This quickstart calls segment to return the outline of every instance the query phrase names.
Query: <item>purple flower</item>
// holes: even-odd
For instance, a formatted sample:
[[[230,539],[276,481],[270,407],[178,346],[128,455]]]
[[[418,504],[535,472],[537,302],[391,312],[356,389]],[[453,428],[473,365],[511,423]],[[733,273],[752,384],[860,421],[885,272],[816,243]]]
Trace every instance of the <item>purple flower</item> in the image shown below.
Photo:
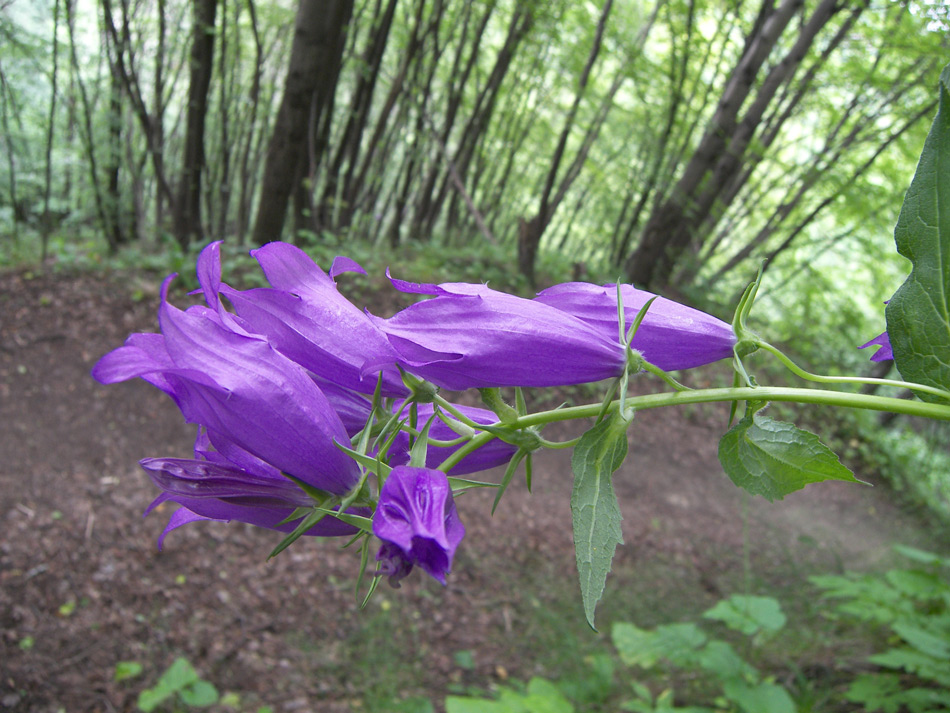
[[[543,303],[495,291],[484,285],[457,283],[423,285],[391,280],[403,292],[434,295],[433,299],[414,304],[386,320],[376,321],[400,357],[398,363],[405,369],[441,387],[456,390],[478,387],[515,386],[554,386],[593,382],[623,374],[627,354],[616,336],[607,335],[567,313]]]
[[[508,463],[517,450],[517,447],[498,439],[494,439],[466,456],[449,471],[450,475],[456,476],[484,471]],[[402,430],[395,438],[389,452],[389,465],[403,465],[409,462],[409,435]],[[490,410],[474,407],[455,405],[463,414],[476,423],[487,425],[497,424],[499,420],[496,414]],[[444,447],[428,446],[426,464],[429,468],[435,468],[462,446]],[[429,433],[431,439],[447,441],[457,439],[459,434],[438,418],[432,424]],[[433,404],[417,404],[417,426],[420,431],[433,415]],[[408,417],[408,409],[403,409],[401,416]],[[396,408],[402,408],[402,402],[398,402]]]
[[[373,521],[373,533],[384,542],[377,555],[380,566],[379,574],[388,576],[391,585],[397,586],[400,579],[408,575],[414,565],[418,565],[442,584],[446,583],[445,577],[450,571],[455,550],[466,532],[458,515],[447,477],[443,472],[437,470],[399,466],[391,471],[382,488]]]
[[[631,344],[633,348],[639,350],[649,362],[666,371],[692,368],[731,356],[736,337],[730,325],[708,314],[664,298],[659,297],[652,303]],[[606,336],[619,335],[616,284],[600,285],[576,282],[556,285],[539,293],[535,301],[552,306],[576,317],[593,327]],[[655,295],[623,284],[621,290],[626,324],[629,329],[639,311]]]
[[[125,345],[103,356],[93,369],[93,377],[105,384],[140,377],[171,395],[188,422],[206,426],[211,442],[225,441],[232,443],[268,464],[315,487],[334,494],[345,494],[359,481],[357,465],[333,444],[350,442],[342,422],[307,370],[274,350],[265,338],[246,332],[232,315],[206,307],[193,307],[183,312],[167,302],[167,291],[172,275],[162,285],[159,317],[162,334],[131,334]]]
[[[281,475],[277,469],[245,452],[232,444],[230,455],[240,459],[241,463],[232,462],[222,454],[211,451],[203,451],[196,445],[196,459],[152,458],[142,460],[140,464],[155,484],[163,491],[146,510],[146,515],[162,503],[170,501],[182,505],[171,517],[157,542],[160,550],[168,533],[180,526],[198,520],[229,521],[233,520],[285,532],[294,530],[300,521],[283,522],[297,507],[310,507],[315,503],[296,485]],[[328,515],[304,534],[311,536],[339,536],[356,534],[357,529]],[[368,510],[355,508],[349,512],[366,515]]]
[[[383,394],[389,396],[405,396],[407,391],[395,366],[396,355],[386,338],[368,316],[338,292],[335,282],[303,251],[288,243],[274,242],[250,252],[258,261],[272,287],[239,291],[218,282],[220,292],[228,298],[244,325],[252,331],[265,336],[277,351],[324,379],[354,391],[371,394],[377,385],[377,373],[383,372]],[[364,271],[348,258],[337,258],[331,271],[333,275],[346,271]]]
[[[893,360],[894,356],[887,332],[885,332],[861,346],[858,348],[862,349],[873,346],[877,346],[881,347],[869,358],[872,362],[879,362],[889,360]]]

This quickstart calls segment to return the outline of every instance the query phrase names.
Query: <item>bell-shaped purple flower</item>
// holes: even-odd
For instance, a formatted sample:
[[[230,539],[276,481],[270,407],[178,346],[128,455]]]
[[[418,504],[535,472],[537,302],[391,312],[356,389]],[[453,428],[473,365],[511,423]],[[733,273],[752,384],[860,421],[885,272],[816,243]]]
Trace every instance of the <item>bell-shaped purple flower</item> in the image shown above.
[[[207,307],[193,307],[184,312],[169,304],[166,297],[171,276],[162,285],[159,318],[162,334],[132,334],[125,345],[105,355],[93,368],[93,376],[103,384],[140,377],[171,395],[187,420],[206,427],[213,443],[216,438],[232,442],[270,465],[315,487],[334,494],[345,494],[358,482],[358,466],[335,446],[333,442],[348,443],[347,433],[338,415],[306,369],[276,351],[265,338],[244,331],[234,317]]]
[[[147,509],[146,514],[162,503],[171,501],[182,505],[171,517],[158,542],[160,550],[168,533],[180,526],[197,520],[236,521],[285,532],[294,530],[300,521],[283,522],[296,508],[313,506],[313,502],[300,488],[271,467],[261,462],[247,470],[221,457],[219,462],[202,459],[148,458],[139,463],[162,492]],[[341,536],[355,534],[358,529],[328,515],[304,534],[310,536]],[[353,514],[367,515],[366,509],[352,509]],[[245,465],[249,465],[254,457],[246,453]]]
[[[380,564],[379,574],[388,576],[390,583],[395,586],[417,565],[444,585],[457,547],[466,532],[459,518],[447,477],[443,472],[426,468],[399,466],[391,471],[382,488],[373,521],[373,532],[384,543],[376,557]]]
[[[858,348],[862,349],[874,346],[880,347],[869,359],[874,362],[880,362],[894,359],[893,350],[889,340],[888,334],[886,331]]]
[[[358,392],[370,394],[374,392],[379,372],[383,373],[383,394],[389,396],[405,396],[407,391],[395,366],[396,355],[386,338],[368,316],[339,293],[335,282],[303,251],[288,243],[274,242],[250,252],[258,261],[272,287],[239,291],[221,283],[219,290],[226,296],[245,325],[254,332],[265,336],[276,350],[325,380]],[[337,258],[331,271],[333,275],[346,271],[364,271],[347,258]]]
[[[449,471],[449,475],[456,476],[480,472],[508,463],[517,451],[517,447],[498,439],[494,439],[466,456]],[[409,435],[402,430],[395,438],[389,451],[389,465],[403,465],[409,462]],[[455,405],[465,416],[476,423],[487,425],[497,424],[499,420],[496,414],[490,410],[474,407]],[[436,468],[461,446],[442,447],[438,446],[428,446],[425,465],[430,468]],[[438,417],[433,422],[428,436],[433,440],[450,441],[458,438],[458,433]],[[417,405],[417,425],[420,431],[433,415],[434,409],[432,403]],[[401,416],[408,417],[408,409],[403,409]],[[398,402],[396,407],[401,409],[402,403]],[[451,415],[443,412],[446,417],[452,419]]]
[[[422,285],[392,279],[393,284],[403,292],[435,295],[432,299],[413,304],[387,320],[376,321],[399,355],[398,363],[406,370],[444,388],[458,390],[480,387],[517,386],[555,386],[594,382],[622,374],[627,356],[616,334],[612,337],[555,307],[493,290],[484,285],[457,283]]]
[[[630,346],[641,352],[646,360],[665,371],[686,369],[706,364],[731,356],[736,337],[730,325],[706,313],[659,296],[651,305]],[[616,284],[601,286],[588,283],[573,282],[556,285],[539,293],[535,300],[563,311],[583,321],[604,335],[619,338]],[[627,285],[620,285],[626,324],[629,328],[641,308],[656,295]]]

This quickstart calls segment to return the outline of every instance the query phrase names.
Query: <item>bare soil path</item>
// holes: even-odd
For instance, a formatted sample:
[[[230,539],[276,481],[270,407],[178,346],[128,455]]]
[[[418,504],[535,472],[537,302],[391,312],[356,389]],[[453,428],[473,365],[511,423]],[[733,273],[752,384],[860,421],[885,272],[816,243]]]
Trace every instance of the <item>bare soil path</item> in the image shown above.
[[[439,703],[453,685],[531,676],[535,670],[523,647],[538,619],[531,609],[562,604],[575,576],[570,529],[570,467],[568,454],[541,454],[536,465],[534,494],[514,484],[493,519],[489,515],[490,496],[480,493],[461,498],[459,510],[469,530],[446,589],[415,576],[398,592],[387,590],[365,612],[356,611],[352,590],[358,559],[329,542],[307,541],[269,562],[264,558],[279,538],[242,525],[196,524],[174,532],[161,553],[154,544],[169,512],[140,516],[156,493],[135,463],[147,455],[189,456],[192,434],[170,401],[142,382],[100,387],[88,375],[98,356],[121,344],[128,332],[155,330],[156,279],[120,275],[0,273],[0,711],[134,711],[137,692],[153,682],[176,656],[184,656],[222,691],[239,693],[244,712],[265,704],[277,711],[362,711],[365,691],[350,667],[387,647],[419,661],[415,679],[401,682],[392,695],[424,694]],[[815,485],[776,504],[749,500],[745,520],[743,498],[720,471],[715,446],[726,417],[723,409],[707,408],[685,413],[666,410],[641,413],[631,436],[631,456],[615,482],[624,513],[625,545],[620,549],[599,622],[620,616],[650,623],[685,597],[714,599],[733,590],[741,575],[744,540],[755,570],[793,577],[798,569],[874,566],[895,540],[935,548],[913,514],[898,509],[887,486]],[[146,669],[136,685],[113,681],[117,661],[140,661]],[[470,651],[474,665],[461,668],[455,652]],[[574,617],[582,618],[578,594]]]

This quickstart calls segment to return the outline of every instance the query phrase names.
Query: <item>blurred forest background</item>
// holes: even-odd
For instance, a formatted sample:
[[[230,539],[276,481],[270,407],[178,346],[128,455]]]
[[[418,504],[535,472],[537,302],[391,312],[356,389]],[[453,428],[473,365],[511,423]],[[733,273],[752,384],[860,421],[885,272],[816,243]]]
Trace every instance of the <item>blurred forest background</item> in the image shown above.
[[[283,238],[305,245],[332,243],[343,248],[425,246],[448,252],[477,245],[494,251],[534,285],[539,265],[552,256],[649,287],[729,300],[764,260],[785,280],[842,284],[833,275],[848,266],[847,296],[855,287],[881,283],[867,301],[876,305],[895,287],[902,266],[891,272],[891,229],[936,105],[934,86],[948,55],[947,4],[882,0],[626,0],[546,2],[415,0],[6,0],[0,5],[0,114],[3,162],[0,166],[0,233],[5,261],[95,247],[189,250],[214,238],[248,246]]]

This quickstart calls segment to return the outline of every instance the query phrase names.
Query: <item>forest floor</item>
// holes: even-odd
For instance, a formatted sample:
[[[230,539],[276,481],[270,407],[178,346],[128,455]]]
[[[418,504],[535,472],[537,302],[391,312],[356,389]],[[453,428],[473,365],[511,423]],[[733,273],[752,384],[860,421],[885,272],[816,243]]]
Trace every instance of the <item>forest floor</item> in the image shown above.
[[[571,463],[567,452],[540,454],[535,465],[533,494],[516,481],[492,518],[488,493],[470,493],[458,501],[467,532],[445,589],[415,572],[398,592],[382,586],[365,611],[353,605],[358,558],[332,541],[306,540],[269,562],[265,557],[280,537],[239,524],[196,523],[172,533],[159,553],[155,544],[171,508],[141,517],[156,492],[136,464],[143,456],[189,456],[193,433],[168,398],[140,381],[102,387],[88,376],[94,362],[133,331],[155,331],[158,280],[148,275],[20,272],[0,273],[0,711],[135,711],[138,692],[151,685],[177,656],[185,657],[234,704],[225,711],[382,711],[408,696],[430,697],[439,711],[448,691],[551,674],[552,651],[574,642],[570,657],[605,646],[611,620],[627,619],[646,626],[698,611],[744,586],[775,591],[802,589],[807,573],[872,568],[888,561],[892,542],[942,549],[923,525],[922,514],[898,506],[896,494],[872,474],[857,473],[877,488],[834,483],[810,486],[778,503],[745,499],[723,474],[716,459],[717,440],[727,420],[727,408],[643,411],[631,432],[630,457],[614,480],[624,517],[624,536],[598,617],[601,634],[584,626],[570,534]],[[138,678],[116,682],[114,672],[119,661],[138,661],[145,668]]]

